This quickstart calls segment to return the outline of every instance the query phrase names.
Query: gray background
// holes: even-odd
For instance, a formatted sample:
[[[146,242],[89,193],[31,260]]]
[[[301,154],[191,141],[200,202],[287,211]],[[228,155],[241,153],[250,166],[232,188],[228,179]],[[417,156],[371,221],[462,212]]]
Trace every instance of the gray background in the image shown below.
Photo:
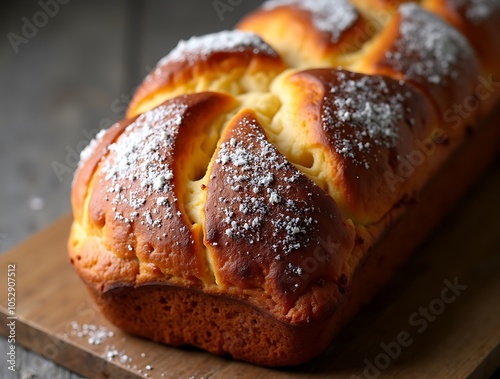
[[[148,1],[72,0],[59,7],[59,11],[24,44],[19,44],[17,54],[8,38],[8,32],[22,35],[23,17],[31,21],[41,9],[37,1],[0,1],[0,253],[7,250],[70,211],[70,193],[72,176],[76,163],[75,152],[79,152],[98,129],[120,119],[134,89],[162,56],[175,46],[180,39],[230,28],[246,13],[263,1],[243,0],[232,10],[219,15],[214,7],[212,0]],[[79,377],[19,347],[17,351],[18,372],[16,378],[74,378]],[[12,378],[10,374],[2,357],[0,365],[0,378]],[[0,337],[0,356],[5,357],[6,341]],[[59,178],[54,168],[59,168]]]

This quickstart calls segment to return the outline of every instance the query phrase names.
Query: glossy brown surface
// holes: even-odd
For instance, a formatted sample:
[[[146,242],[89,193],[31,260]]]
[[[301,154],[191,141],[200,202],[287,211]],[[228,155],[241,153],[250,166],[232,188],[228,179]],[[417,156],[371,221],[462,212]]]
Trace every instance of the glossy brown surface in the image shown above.
[[[347,283],[341,281],[347,275],[342,272],[342,266],[352,248],[354,241],[354,231],[351,223],[344,223],[334,200],[285,159],[267,139],[254,113],[244,109],[232,120],[221,139],[210,174],[207,190],[205,235],[217,283],[221,290],[242,289],[249,300],[275,315],[277,319],[295,324],[315,322],[318,317],[323,318],[334,310]],[[307,272],[306,261],[317,262],[314,272]]]
[[[295,73],[286,78],[276,90],[283,93],[283,107],[292,114],[286,120],[289,130],[298,129],[304,134],[309,152],[320,159],[321,172],[316,175],[341,207],[344,217],[365,225],[378,221],[399,201],[411,201],[432,170],[433,162],[446,150],[433,135],[438,127],[438,117],[431,103],[424,94],[412,86],[383,76],[368,76],[341,70],[315,69]],[[411,167],[411,172],[403,169],[404,162],[411,158],[423,143],[429,143],[437,153],[423,159]]]

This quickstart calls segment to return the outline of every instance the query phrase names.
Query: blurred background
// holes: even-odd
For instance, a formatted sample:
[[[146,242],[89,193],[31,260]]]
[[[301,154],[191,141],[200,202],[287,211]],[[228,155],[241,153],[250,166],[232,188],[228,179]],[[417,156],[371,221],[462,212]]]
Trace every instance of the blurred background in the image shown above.
[[[43,0],[16,2],[0,2],[0,244],[0,252],[4,252],[63,215],[70,212],[70,193],[72,180],[80,152],[99,129],[104,128],[121,119],[134,90],[159,59],[168,53],[180,39],[232,28],[245,13],[259,5],[263,1],[216,1],[184,0],[180,1],[138,0]],[[18,358],[21,367],[20,378],[75,378],[78,377],[18,347]],[[0,368],[0,379],[9,377],[3,359]],[[0,337],[0,351],[4,357],[6,341]]]

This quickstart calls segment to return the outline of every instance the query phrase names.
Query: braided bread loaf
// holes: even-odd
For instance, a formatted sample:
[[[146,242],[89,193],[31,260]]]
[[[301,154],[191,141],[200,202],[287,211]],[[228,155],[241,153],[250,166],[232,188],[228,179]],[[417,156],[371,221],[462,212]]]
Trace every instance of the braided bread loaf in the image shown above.
[[[448,169],[448,182],[438,180],[445,166],[468,141],[465,133],[489,113],[498,100],[493,81],[500,76],[500,22],[500,0],[423,0],[418,4],[392,0],[271,0],[241,21],[236,29],[182,41],[146,78],[133,97],[124,120],[103,131],[84,151],[74,180],[72,198],[74,218],[69,244],[70,260],[108,319],[130,333],[173,345],[191,344],[217,354],[229,354],[238,359],[269,366],[299,364],[319,354],[352,316],[383,285],[434,223],[422,218],[434,199],[442,198],[444,184],[461,188],[457,169]],[[453,108],[471,98],[476,100],[474,110],[463,116]],[[477,86],[485,82],[487,96],[478,100]],[[441,215],[445,209],[435,208],[432,214]]]

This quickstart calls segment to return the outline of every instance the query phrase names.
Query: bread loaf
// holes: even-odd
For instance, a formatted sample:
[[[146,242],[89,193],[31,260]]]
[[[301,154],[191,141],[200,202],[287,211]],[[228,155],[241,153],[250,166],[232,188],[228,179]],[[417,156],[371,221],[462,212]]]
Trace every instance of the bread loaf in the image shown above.
[[[68,245],[71,262],[105,315],[113,323],[127,332],[172,345],[190,345],[260,365],[277,366],[301,364],[322,352],[345,323],[378,291],[474,177],[459,170],[470,161],[484,167],[497,151],[500,129],[482,127],[482,121],[490,114],[499,97],[496,81],[500,76],[500,0],[425,0],[417,3],[379,0],[270,0],[240,22],[235,29],[183,41],[163,59],[138,88],[127,111],[127,118],[102,131],[83,152],[73,185],[72,200],[74,219]],[[469,137],[472,129],[481,137]]]

